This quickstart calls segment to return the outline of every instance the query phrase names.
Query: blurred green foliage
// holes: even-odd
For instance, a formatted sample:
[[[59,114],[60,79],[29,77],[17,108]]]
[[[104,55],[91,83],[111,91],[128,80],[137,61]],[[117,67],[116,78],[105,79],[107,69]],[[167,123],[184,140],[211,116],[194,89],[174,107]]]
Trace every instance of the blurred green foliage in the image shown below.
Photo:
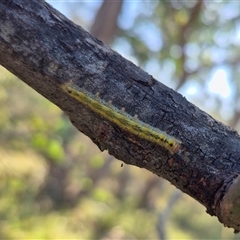
[[[76,130],[71,124],[68,119],[58,108],[35,92],[3,68],[0,68],[0,197],[0,239],[155,239],[159,237],[156,225],[161,223],[158,218],[165,210],[175,188],[161,179],[145,170],[130,166],[121,166],[121,162],[114,159],[105,152],[103,153],[85,136]],[[113,44],[115,49],[138,64],[166,84],[186,94],[189,86],[194,86],[198,89],[195,97],[189,96],[191,100],[221,119],[221,113],[215,109],[220,106],[224,109],[224,102],[216,96],[212,97],[206,88],[211,71],[217,66],[228,67],[230,73],[230,79],[234,89],[233,96],[237,96],[239,85],[237,80],[240,76],[238,68],[238,42],[230,41],[230,36],[239,26],[239,13],[228,18],[222,13],[228,9],[236,9],[238,5],[229,6],[236,3],[227,2],[216,4],[206,1],[194,19],[192,13],[197,1],[144,1],[134,5],[132,12],[126,10],[130,5],[126,1],[119,21],[120,31]],[[166,227],[168,239],[237,239],[238,235],[234,236],[232,230],[223,227],[215,217],[210,217],[202,206],[186,195],[182,195],[179,201],[173,205]],[[94,3],[82,2],[81,8],[71,4],[72,12],[87,10],[93,15]],[[231,47],[227,50],[223,37]],[[231,106],[235,108],[235,102]]]

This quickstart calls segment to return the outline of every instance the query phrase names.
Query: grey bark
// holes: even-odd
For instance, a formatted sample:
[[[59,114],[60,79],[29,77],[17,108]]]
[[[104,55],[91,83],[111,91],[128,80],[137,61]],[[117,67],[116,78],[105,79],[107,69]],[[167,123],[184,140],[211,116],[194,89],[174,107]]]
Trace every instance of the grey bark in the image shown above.
[[[23,81],[66,112],[72,122],[78,129],[91,138],[93,142],[97,144],[101,150],[105,150],[127,164],[131,164],[148,170],[168,180],[178,188],[194,198],[206,207],[209,214],[216,215],[226,226],[233,227],[236,232],[240,230],[238,219],[238,211],[227,211],[232,194],[235,202],[237,196],[231,193],[239,181],[235,181],[233,189],[230,187],[240,173],[240,160],[239,135],[233,130],[219,122],[190,103],[185,98],[159,82],[151,76],[106,46],[81,28],[70,21],[43,0],[1,0],[0,5],[0,63]],[[119,109],[124,107],[129,115],[138,115],[139,119],[181,140],[181,148],[177,153],[173,154],[157,144],[148,141],[128,132],[128,130],[120,128],[112,122],[99,115],[86,106],[75,100],[62,90],[61,85],[70,81],[74,82],[79,88],[83,88],[93,94],[99,93],[100,98],[108,102],[111,98],[113,106]]]

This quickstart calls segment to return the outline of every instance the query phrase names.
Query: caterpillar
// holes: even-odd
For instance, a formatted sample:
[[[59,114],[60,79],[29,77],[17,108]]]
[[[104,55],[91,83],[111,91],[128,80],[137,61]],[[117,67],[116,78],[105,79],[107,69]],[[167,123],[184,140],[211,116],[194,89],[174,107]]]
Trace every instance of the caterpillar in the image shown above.
[[[175,138],[169,135],[165,132],[160,130],[145,123],[138,119],[137,115],[133,116],[130,115],[123,109],[120,110],[112,105],[111,101],[107,102],[99,98],[99,94],[94,95],[90,93],[83,89],[78,89],[71,83],[63,84],[62,83],[61,87],[64,91],[77,100],[105,118],[109,120],[121,128],[121,129],[126,130],[142,138],[155,143],[159,145],[168,150],[171,154],[178,152],[181,146],[181,142]]]

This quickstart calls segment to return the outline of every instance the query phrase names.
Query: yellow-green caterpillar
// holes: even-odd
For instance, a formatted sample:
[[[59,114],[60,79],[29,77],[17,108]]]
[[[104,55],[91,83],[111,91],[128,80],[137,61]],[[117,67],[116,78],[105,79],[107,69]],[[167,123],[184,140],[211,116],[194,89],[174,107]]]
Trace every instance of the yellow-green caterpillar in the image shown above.
[[[94,95],[84,90],[79,90],[71,84],[67,83],[62,85],[62,89],[83,104],[87,106],[95,112],[114,123],[121,128],[138,136],[149,141],[156,143],[165,148],[171,153],[175,153],[180,149],[181,142],[173,137],[170,136],[166,133],[158,129],[148,125],[137,118],[137,115],[133,117],[125,112],[124,109],[120,110],[113,106],[112,106],[111,102],[106,102],[99,98],[98,94]]]

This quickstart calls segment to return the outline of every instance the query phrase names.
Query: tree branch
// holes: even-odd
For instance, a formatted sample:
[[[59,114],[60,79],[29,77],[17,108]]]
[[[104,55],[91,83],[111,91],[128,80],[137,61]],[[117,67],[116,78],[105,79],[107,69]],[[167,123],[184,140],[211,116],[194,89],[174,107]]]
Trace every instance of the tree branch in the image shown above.
[[[187,101],[184,97],[165,86],[124,58],[104,45],[98,40],[69,20],[42,0],[1,0],[0,5],[0,63],[19,78],[66,112],[74,125],[93,140],[101,150],[107,150],[117,158],[129,164],[144,168],[168,180],[178,188],[193,197],[207,208],[208,213],[218,216],[219,220],[236,231],[240,231],[240,227],[231,214],[231,220],[225,221],[230,211],[225,211],[223,217],[224,203],[229,204],[229,198],[224,198],[226,192],[232,191],[231,185],[240,172],[239,149],[240,138],[237,133],[214,119]],[[182,143],[176,148],[172,148],[171,144],[177,142]],[[161,137],[161,133],[165,142],[161,142]]]

